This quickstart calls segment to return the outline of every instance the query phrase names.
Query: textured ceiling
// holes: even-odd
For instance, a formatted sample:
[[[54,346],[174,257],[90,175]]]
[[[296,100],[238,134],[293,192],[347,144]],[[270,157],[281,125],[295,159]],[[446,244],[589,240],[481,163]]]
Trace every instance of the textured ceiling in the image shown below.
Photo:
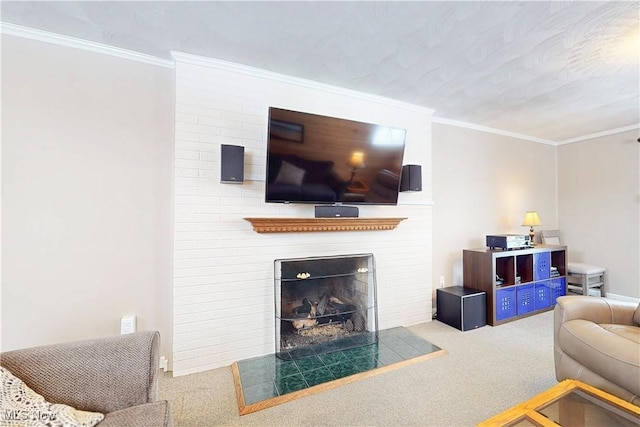
[[[379,2],[182,2],[115,2],[51,2],[1,1],[2,21],[145,53],[162,58],[170,58],[170,49],[229,61],[408,102],[436,110],[435,117],[461,121],[555,141],[559,141],[638,124],[640,120],[640,2],[543,2]]]

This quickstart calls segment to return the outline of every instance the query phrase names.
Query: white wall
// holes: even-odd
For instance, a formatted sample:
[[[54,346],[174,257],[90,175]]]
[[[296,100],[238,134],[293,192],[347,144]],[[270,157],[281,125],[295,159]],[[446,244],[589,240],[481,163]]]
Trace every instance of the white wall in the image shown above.
[[[174,296],[174,374],[178,375],[224,366],[241,359],[275,352],[273,260],[281,258],[372,252],[376,256],[380,328],[387,328],[429,321],[431,310],[431,174],[430,111],[395,102],[236,66],[178,54],[176,69],[176,170]],[[270,105],[408,129],[404,163],[423,164],[423,189],[421,193],[401,194],[400,205],[391,207],[364,206],[359,210],[362,217],[408,217],[395,231],[257,234],[243,217],[313,217],[313,205],[264,204],[264,181],[250,180],[241,185],[220,183],[220,144],[243,145],[246,149],[246,175],[264,180],[268,108]]]
[[[620,297],[640,298],[640,244],[638,238],[640,234],[640,145],[637,141],[639,132],[635,130],[575,143],[558,146],[559,202],[559,225],[569,250],[570,260],[602,266],[608,268],[609,294]]]
[[[131,313],[138,315],[138,329],[160,329],[163,341],[162,352],[168,356],[171,346],[171,252],[173,149],[173,70],[96,53],[3,35],[2,46],[2,350],[118,334],[120,316]]]
[[[507,233],[528,234],[529,228],[521,226],[526,210],[537,210],[543,225],[535,228],[537,235],[540,229],[552,229],[557,227],[557,208],[556,147],[506,136],[434,122],[432,135],[433,147],[433,186],[434,202],[433,217],[434,231],[433,235],[434,253],[433,282],[438,288],[440,276],[444,276],[446,286],[462,285],[462,249],[486,247],[486,234],[503,234]]]
[[[264,73],[191,64],[184,60],[178,67],[177,101],[174,105],[174,71],[103,55],[2,35],[2,313],[1,350],[118,333],[120,315],[137,313],[140,329],[159,329],[163,337],[162,354],[177,357],[176,374],[221,366],[240,359],[273,351],[273,258],[371,251],[377,256],[381,327],[386,328],[429,320],[433,282],[444,274],[447,285],[456,284],[453,274],[464,247],[482,247],[488,232],[527,232],[520,224],[525,210],[538,209],[545,228],[562,228],[574,257],[608,266],[612,294],[638,298],[640,215],[640,154],[637,131],[554,148],[554,147],[443,124],[433,125],[433,176],[430,112],[390,101]],[[267,106],[274,105],[408,128],[405,162],[423,164],[423,193],[401,194],[399,207],[362,207],[362,216],[407,216],[397,230],[377,232],[257,235],[242,218],[248,216],[312,216],[312,206],[264,205],[263,181],[248,181],[241,186],[219,184],[219,146],[223,142],[247,147],[247,176],[263,177]],[[175,271],[172,265],[172,239],[175,235]],[[171,212],[174,201],[177,214],[173,225]],[[171,200],[174,170],[176,194]]]

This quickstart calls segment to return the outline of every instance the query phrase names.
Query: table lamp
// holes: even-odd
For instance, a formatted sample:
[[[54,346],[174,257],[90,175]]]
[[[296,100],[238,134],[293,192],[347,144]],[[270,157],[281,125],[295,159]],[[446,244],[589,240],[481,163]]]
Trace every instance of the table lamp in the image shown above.
[[[348,160],[348,165],[352,167],[351,178],[350,176],[349,184],[353,184],[354,177],[357,169],[366,167],[365,166],[364,161],[363,156],[364,158],[364,154],[361,152],[353,152],[349,161]]]
[[[541,225],[539,217],[537,211],[526,211],[522,226],[529,226],[530,228],[529,234],[530,238],[530,245],[533,246],[534,244],[534,235],[535,235],[533,226],[537,226]]]

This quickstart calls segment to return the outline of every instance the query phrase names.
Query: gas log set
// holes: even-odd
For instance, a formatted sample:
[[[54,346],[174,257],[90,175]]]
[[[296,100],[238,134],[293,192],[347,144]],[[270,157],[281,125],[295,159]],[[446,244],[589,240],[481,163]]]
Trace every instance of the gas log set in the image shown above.
[[[294,307],[291,313],[281,320],[281,350],[288,350],[310,345],[323,343],[353,335],[365,331],[365,319],[356,305],[348,303],[326,292],[316,301],[304,296],[301,305]]]
[[[292,315],[292,325],[296,330],[300,330],[304,328],[311,328],[317,325],[323,325],[341,321],[345,330],[359,332],[365,330],[364,319],[357,311],[357,307],[346,303],[334,296],[331,296],[325,292],[318,302],[312,302],[307,297],[303,298],[302,305],[294,308]]]

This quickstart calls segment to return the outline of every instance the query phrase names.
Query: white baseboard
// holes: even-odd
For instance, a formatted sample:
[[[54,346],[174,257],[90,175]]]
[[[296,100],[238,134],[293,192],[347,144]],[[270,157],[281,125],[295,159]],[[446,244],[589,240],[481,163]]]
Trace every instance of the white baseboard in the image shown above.
[[[637,304],[640,303],[640,299],[612,293],[608,293],[607,292],[606,297],[611,299],[623,301],[632,302]]]

